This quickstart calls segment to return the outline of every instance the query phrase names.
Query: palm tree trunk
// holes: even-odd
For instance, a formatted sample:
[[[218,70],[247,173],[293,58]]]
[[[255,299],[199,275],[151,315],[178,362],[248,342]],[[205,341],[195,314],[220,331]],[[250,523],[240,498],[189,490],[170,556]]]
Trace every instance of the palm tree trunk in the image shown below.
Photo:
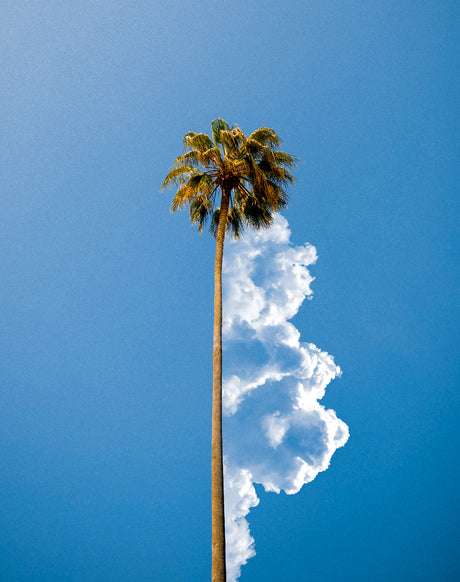
[[[230,194],[223,190],[220,208],[220,213],[216,237],[215,271],[214,320],[213,349],[213,401],[212,424],[212,464],[211,468],[212,474],[212,582],[226,582],[225,543],[224,483],[223,466],[222,425],[222,267],[224,242]]]

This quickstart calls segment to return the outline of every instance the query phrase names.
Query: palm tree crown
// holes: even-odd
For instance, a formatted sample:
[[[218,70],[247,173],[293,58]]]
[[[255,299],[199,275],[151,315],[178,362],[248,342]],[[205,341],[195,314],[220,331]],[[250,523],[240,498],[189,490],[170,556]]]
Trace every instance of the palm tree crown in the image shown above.
[[[198,225],[200,233],[204,225],[210,220],[210,229],[216,235],[220,212],[216,202],[216,194],[220,188],[222,194],[229,197],[229,205],[226,223],[226,230],[237,238],[247,224],[257,228],[270,226],[273,220],[273,214],[287,205],[288,197],[285,187],[294,180],[290,171],[298,161],[292,155],[278,150],[281,141],[273,129],[263,127],[256,130],[247,137],[238,126],[231,127],[221,118],[212,121],[212,138],[203,133],[188,132],[184,137],[184,154],[176,158],[173,167],[164,180],[162,187],[178,187],[171,205],[172,212],[189,205],[191,222]]]

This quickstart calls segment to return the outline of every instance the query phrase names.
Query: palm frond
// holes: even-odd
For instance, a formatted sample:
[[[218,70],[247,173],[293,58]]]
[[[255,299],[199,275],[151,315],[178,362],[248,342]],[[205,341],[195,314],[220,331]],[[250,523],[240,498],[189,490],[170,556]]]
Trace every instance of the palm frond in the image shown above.
[[[274,151],[274,158],[276,163],[293,169],[299,163],[299,159],[292,155],[282,151]]]
[[[188,204],[192,201],[195,195],[195,190],[191,188],[187,183],[183,183],[178,189],[176,193],[173,198],[170,209],[171,209],[171,212],[175,212],[177,210],[182,208]]]
[[[192,224],[198,224],[198,229],[200,233],[201,233],[204,226],[211,216],[213,209],[211,201],[204,196],[198,196],[191,202],[190,207],[190,217]]]
[[[184,148],[195,149],[202,152],[214,147],[214,145],[211,139],[207,134],[203,133],[198,134],[193,132],[188,132],[184,137]]]
[[[190,174],[196,171],[196,168],[189,166],[180,167],[174,168],[169,172],[165,178],[161,188],[163,190],[169,187],[176,186],[181,184],[188,178]]]
[[[220,143],[224,146],[225,150],[228,154],[237,155],[237,151],[240,146],[246,139],[245,135],[238,126],[228,130],[220,130]]]
[[[211,125],[213,137],[214,144],[216,145],[220,145],[221,143],[220,133],[223,131],[230,130],[230,127],[227,122],[220,118],[218,118],[213,121]]]
[[[205,151],[201,155],[201,160],[203,165],[205,166],[222,167],[222,160],[221,153],[218,147],[212,147]]]
[[[196,149],[187,152],[177,157],[173,164],[173,168],[177,168],[183,166],[191,166],[198,167],[201,163],[201,155],[202,155],[200,151]]]
[[[212,185],[213,181],[211,176],[205,172],[200,173],[196,173],[190,176],[188,183],[189,187],[195,189],[199,193],[206,194],[210,194],[212,189]]]
[[[174,212],[188,204],[191,204],[195,198],[201,197],[205,199],[209,199],[212,205],[213,193],[213,185],[212,178],[205,173],[194,173],[189,177],[187,181],[181,184],[174,197],[171,206],[171,211]]]
[[[258,129],[251,133],[248,137],[248,141],[253,140],[263,145],[267,145],[271,147],[277,147],[281,144],[281,140],[273,129],[264,127]]]
[[[244,214],[246,222],[251,226],[257,229],[269,227],[273,221],[273,210],[277,211],[280,209],[274,208],[267,200],[255,200],[254,198],[250,198],[247,202],[245,206]]]

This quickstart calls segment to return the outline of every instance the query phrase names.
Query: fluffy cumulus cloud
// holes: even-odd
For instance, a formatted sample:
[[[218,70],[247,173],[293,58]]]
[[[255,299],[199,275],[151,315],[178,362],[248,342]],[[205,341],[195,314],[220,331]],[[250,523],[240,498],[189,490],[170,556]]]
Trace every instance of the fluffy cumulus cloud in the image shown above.
[[[317,261],[316,248],[309,244],[294,247],[290,241],[290,231],[286,219],[279,215],[270,230],[247,232],[240,241],[226,243],[224,266],[224,315],[223,328],[224,350],[224,379],[223,383],[226,523],[228,576],[229,582],[236,582],[247,559],[255,555],[254,540],[251,536],[246,516],[259,501],[253,483],[262,484],[266,491],[294,494],[328,467],[334,451],[345,444],[349,436],[347,424],[319,403],[329,382],[341,373],[332,356],[310,343],[301,342],[299,330],[290,322],[306,297],[312,298],[311,284],[314,279],[307,268]]]

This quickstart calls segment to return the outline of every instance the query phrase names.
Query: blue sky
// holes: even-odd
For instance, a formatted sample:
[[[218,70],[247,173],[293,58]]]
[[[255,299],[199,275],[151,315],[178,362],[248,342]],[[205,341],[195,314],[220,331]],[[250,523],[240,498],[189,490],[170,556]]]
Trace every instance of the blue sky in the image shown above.
[[[248,132],[265,124],[276,129],[289,151],[302,159],[286,216],[295,246],[308,242],[316,247],[319,261],[312,267],[314,299],[304,303],[293,320],[303,339],[334,355],[344,374],[329,385],[323,403],[350,427],[350,440],[334,455],[330,468],[293,496],[257,491],[262,503],[248,515],[257,553],[242,570],[241,582],[280,580],[414,581],[458,580],[457,435],[458,402],[457,325],[457,187],[458,7],[454,2],[287,2],[282,6],[273,2],[120,2],[4,2],[0,10],[1,222],[0,430],[2,458],[0,552],[0,579],[6,582],[195,581],[210,578],[210,418],[213,240],[190,227],[187,214],[169,215],[169,194],[158,191],[187,130],[206,131],[218,115]]]

